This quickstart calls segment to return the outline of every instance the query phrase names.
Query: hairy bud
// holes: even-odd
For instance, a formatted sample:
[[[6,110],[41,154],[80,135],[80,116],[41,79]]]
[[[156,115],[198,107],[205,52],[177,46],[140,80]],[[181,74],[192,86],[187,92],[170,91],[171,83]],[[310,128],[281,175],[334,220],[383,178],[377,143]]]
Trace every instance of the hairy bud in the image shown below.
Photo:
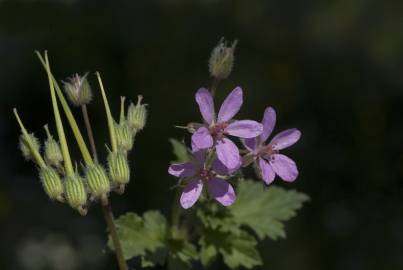
[[[39,152],[40,150],[40,144],[38,140],[34,135],[33,133],[29,133],[27,138],[23,135],[20,136],[20,139],[19,144],[21,152],[25,159],[29,161],[30,160],[35,161],[34,156],[29,145],[27,140],[29,140],[33,147],[33,151]]]
[[[65,187],[65,194],[68,204],[73,208],[79,211],[81,215],[85,215],[86,211],[84,207],[87,201],[87,193],[84,185],[83,180],[80,176],[76,175],[72,175],[74,176],[67,176],[64,181]]]
[[[45,168],[41,168],[39,173],[42,184],[45,191],[51,200],[57,200],[61,202],[64,202],[63,194],[63,190],[64,190],[62,182],[59,175],[56,171],[56,170],[50,167],[43,167]]]
[[[136,105],[135,106],[132,102],[130,105],[128,109],[127,116],[127,121],[130,127],[131,128],[136,131],[141,130],[143,129],[146,123],[147,117],[147,113],[146,104],[141,104],[142,99],[143,97],[142,96],[138,96],[138,101]]]
[[[88,72],[85,75],[81,77],[80,75],[76,74],[69,78],[67,82],[63,82],[64,84],[64,90],[68,98],[71,102],[73,105],[78,106],[84,105],[90,103],[90,102],[92,98],[92,91],[89,83],[87,79]]]
[[[107,196],[110,191],[110,184],[109,179],[104,169],[101,165],[97,164],[92,164],[94,165],[90,165],[86,168],[85,175],[91,194],[96,198],[102,198],[106,196]]]
[[[127,151],[131,150],[133,146],[134,136],[133,132],[136,130],[132,130],[129,126],[127,122],[126,121],[120,124],[115,123],[115,130],[117,145],[118,149],[123,151]]]
[[[63,158],[59,144],[59,143],[54,140],[53,137],[48,137],[48,138],[45,142],[45,158],[46,162],[50,165],[57,166],[63,161]]]
[[[128,162],[126,155],[123,151],[118,151],[116,152],[110,152],[108,159],[109,174],[113,183],[121,185],[124,185],[128,183],[130,179],[130,170]]]
[[[234,53],[237,42],[236,39],[229,47],[227,42],[222,37],[218,44],[213,50],[211,56],[209,60],[209,69],[211,76],[220,79],[226,79],[230,74],[232,70],[234,61]]]

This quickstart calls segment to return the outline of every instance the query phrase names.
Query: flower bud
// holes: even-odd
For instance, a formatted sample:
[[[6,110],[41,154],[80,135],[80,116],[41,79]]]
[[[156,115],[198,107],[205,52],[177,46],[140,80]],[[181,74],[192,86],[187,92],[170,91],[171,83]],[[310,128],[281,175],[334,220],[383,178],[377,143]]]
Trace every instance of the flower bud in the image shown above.
[[[69,78],[67,82],[63,82],[64,84],[64,90],[68,98],[73,105],[78,106],[84,105],[90,103],[90,102],[92,98],[92,91],[89,83],[87,79],[88,72],[85,75],[81,77],[80,75],[76,74],[73,76]]]
[[[138,96],[138,101],[136,105],[135,106],[132,102],[130,105],[128,109],[127,116],[127,121],[130,127],[131,128],[136,131],[141,130],[144,128],[147,118],[147,113],[146,104],[141,104],[142,98],[142,96]]]
[[[89,165],[86,169],[85,176],[88,183],[88,185],[92,195],[96,198],[102,198],[103,196],[107,196],[110,191],[110,183],[107,175],[104,169],[101,165],[97,164],[92,164],[94,165]]]
[[[118,151],[116,152],[110,152],[108,159],[109,172],[112,182],[120,185],[124,185],[128,183],[130,179],[130,169],[128,163],[127,157],[123,151]]]
[[[67,201],[71,207],[78,210],[82,215],[86,214],[86,211],[84,209],[84,205],[86,204],[87,200],[87,193],[84,186],[83,179],[78,175],[73,175],[71,176],[67,176],[64,181],[65,187],[65,194]]]
[[[57,141],[52,138],[54,137],[48,137],[48,138],[45,142],[45,158],[46,162],[50,165],[58,166],[63,160],[63,158],[59,144]]]
[[[45,167],[40,169],[40,173],[39,173],[42,184],[45,191],[51,200],[57,200],[61,202],[64,202],[63,193],[63,185],[60,178],[58,172],[57,174],[56,170],[50,167]]]
[[[129,126],[127,122],[126,121],[121,124],[115,124],[115,130],[117,145],[118,149],[124,151],[128,151],[132,149],[133,145],[134,137],[133,133],[136,130],[132,130]]]
[[[23,156],[28,162],[29,160],[36,161],[27,141],[28,139],[33,146],[34,150],[34,151],[39,152],[40,150],[40,144],[38,140],[34,135],[33,133],[29,133],[27,138],[23,135],[20,136],[19,146]]]
[[[227,42],[222,37],[218,44],[213,50],[211,56],[209,60],[209,69],[211,76],[220,79],[226,79],[230,74],[232,70],[234,61],[234,53],[237,42],[236,39],[229,47]]]

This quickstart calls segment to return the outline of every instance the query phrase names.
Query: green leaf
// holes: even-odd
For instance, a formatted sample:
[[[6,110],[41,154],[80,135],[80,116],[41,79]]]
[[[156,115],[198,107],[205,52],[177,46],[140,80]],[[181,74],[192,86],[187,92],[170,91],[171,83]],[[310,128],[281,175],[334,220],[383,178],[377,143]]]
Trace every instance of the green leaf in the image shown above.
[[[173,235],[164,216],[157,211],[148,211],[141,217],[134,213],[128,213],[120,217],[115,221],[117,226],[118,234],[121,242],[124,255],[126,260],[139,256],[141,257],[142,267],[152,267],[158,264],[163,265],[167,262],[178,267],[171,269],[191,269],[191,261],[198,259],[198,253],[195,246],[189,242],[186,238],[180,235]],[[108,245],[113,249],[113,245],[110,239]]]
[[[141,217],[134,213],[128,213],[120,217],[115,221],[117,228],[119,237],[121,241],[125,259],[130,259],[136,256],[146,256],[148,252],[156,252],[159,248],[164,248],[167,238],[167,222],[164,216],[162,216],[158,211],[148,211]],[[112,248],[112,243],[110,240],[108,245]],[[161,261],[161,258],[157,257],[157,261]]]
[[[308,196],[302,193],[293,190],[289,191],[285,190],[282,188],[274,186],[266,187],[260,183],[251,180],[249,181],[244,181],[238,186],[237,199],[233,206],[228,208],[234,218],[235,222],[240,225],[244,225],[249,227],[255,231],[260,239],[264,239],[265,237],[269,237],[275,240],[280,237],[284,239],[286,235],[283,222],[288,220],[296,215],[296,210],[300,209],[303,203],[309,200]]]
[[[173,163],[180,163],[184,162],[189,161],[189,153],[187,148],[185,144],[173,138],[169,139],[169,140],[173,148],[173,152],[177,159],[178,160],[173,161]]]
[[[207,266],[217,257],[218,253],[222,255],[224,262],[228,267],[233,269],[235,268],[242,267],[250,269],[256,266],[262,265],[262,260],[256,248],[257,242],[254,237],[245,231],[242,230],[238,236],[230,232],[226,232],[215,230],[206,230],[199,242],[201,248],[200,255],[201,261],[204,266]]]

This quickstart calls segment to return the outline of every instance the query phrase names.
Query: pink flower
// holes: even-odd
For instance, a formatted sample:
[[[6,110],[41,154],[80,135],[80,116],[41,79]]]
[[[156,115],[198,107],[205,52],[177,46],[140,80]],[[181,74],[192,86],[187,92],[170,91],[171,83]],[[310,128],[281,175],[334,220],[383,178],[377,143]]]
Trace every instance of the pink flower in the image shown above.
[[[187,162],[178,164],[174,164],[169,167],[168,172],[170,174],[177,177],[188,177],[190,180],[185,187],[180,198],[180,203],[183,208],[187,209],[193,206],[199,198],[203,189],[204,184],[206,183],[209,194],[223,206],[228,206],[234,203],[236,198],[235,191],[229,182],[219,177],[232,173],[217,159],[215,159],[210,169],[205,167],[206,157],[203,150],[198,150],[193,152],[193,162]]]
[[[272,183],[277,175],[286,182],[292,182],[298,177],[298,170],[295,162],[286,156],[279,153],[279,151],[292,145],[300,139],[301,133],[298,129],[290,129],[283,131],[278,134],[266,145],[265,142],[271,134],[274,128],[276,121],[276,114],[273,108],[269,107],[265,111],[262,122],[263,126],[263,132],[259,137],[246,139],[244,141],[245,147],[249,150],[249,154],[245,156],[245,160],[252,156],[259,167],[261,176],[265,183],[268,184]]]
[[[200,111],[205,122],[203,126],[198,128],[192,136],[192,145],[195,145],[199,149],[206,149],[215,146],[217,157],[228,169],[232,170],[240,167],[241,163],[241,159],[238,148],[227,136],[228,135],[243,138],[253,138],[261,134],[263,130],[263,126],[258,122],[250,120],[242,120],[238,121],[232,119],[239,110],[243,102],[243,93],[241,87],[236,87],[226,98],[221,106],[217,118],[215,112],[213,98],[208,90],[204,88],[199,89],[196,94],[196,102],[198,103]]]

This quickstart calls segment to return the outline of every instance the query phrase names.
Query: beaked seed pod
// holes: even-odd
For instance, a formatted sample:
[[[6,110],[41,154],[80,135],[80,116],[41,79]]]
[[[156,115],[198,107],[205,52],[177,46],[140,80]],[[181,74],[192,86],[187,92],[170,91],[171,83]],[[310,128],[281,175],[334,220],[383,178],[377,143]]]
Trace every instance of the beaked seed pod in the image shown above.
[[[209,69],[211,76],[220,79],[226,79],[230,74],[232,70],[234,61],[234,53],[237,42],[236,39],[229,47],[227,42],[222,37],[218,44],[213,50],[211,56],[209,60]]]
[[[97,164],[92,164],[87,167],[85,172],[85,176],[91,193],[95,198],[102,198],[103,196],[107,196],[110,191],[110,184],[109,179],[104,169],[101,165]]]
[[[69,78],[67,82],[63,82],[64,86],[64,90],[68,98],[73,105],[78,106],[84,105],[90,103],[90,102],[92,98],[92,91],[89,83],[87,79],[88,72],[83,76],[79,76],[81,75],[76,74]]]
[[[84,185],[83,180],[80,176],[76,175],[72,175],[74,176],[67,176],[64,181],[65,187],[65,195],[68,203],[72,208],[76,209],[81,213],[79,214],[84,214],[83,210],[85,205],[87,201],[87,193]]]
[[[130,105],[128,109],[127,116],[127,121],[129,125],[134,131],[138,131],[143,129],[146,123],[147,117],[147,113],[146,104],[141,104],[142,99],[143,97],[142,96],[138,96],[138,100],[136,105],[135,106],[132,102]]]
[[[127,122],[126,121],[120,124],[115,123],[115,130],[117,145],[118,149],[124,151],[129,151],[132,149],[133,145],[134,137],[133,133],[136,130],[132,130],[129,126]]]
[[[56,170],[50,167],[43,167],[45,168],[41,168],[39,173],[42,184],[45,191],[51,200],[57,200],[61,202],[64,202],[63,194],[63,190],[64,190],[62,182],[59,175],[56,171]]]
[[[27,141],[28,139],[32,143],[34,150],[34,151],[39,152],[40,150],[40,144],[38,140],[34,135],[33,133],[29,133],[27,138],[23,135],[20,136],[19,144],[22,154],[27,161],[31,160],[34,161],[36,161],[35,160]]]
[[[116,152],[110,152],[110,153],[108,157],[108,162],[109,172],[112,182],[120,185],[124,185],[128,183],[130,179],[130,170],[128,162],[126,155],[123,151],[118,151]]]
[[[46,162],[50,165],[58,166],[63,160],[63,158],[59,144],[57,141],[52,138],[54,137],[48,137],[48,138],[45,142],[45,158]]]

